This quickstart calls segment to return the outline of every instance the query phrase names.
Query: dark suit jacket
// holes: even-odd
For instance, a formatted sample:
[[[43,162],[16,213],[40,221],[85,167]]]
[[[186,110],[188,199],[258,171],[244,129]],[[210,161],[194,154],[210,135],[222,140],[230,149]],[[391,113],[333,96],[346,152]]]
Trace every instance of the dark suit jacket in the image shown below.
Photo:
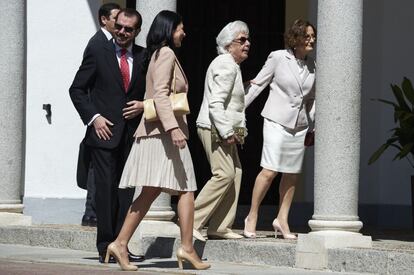
[[[85,50],[82,63],[69,90],[72,101],[82,120],[85,124],[89,123],[93,116],[98,113],[110,121],[115,125],[111,128],[113,135],[109,141],[102,140],[98,138],[92,126],[88,126],[84,141],[87,146],[109,149],[113,149],[119,145],[124,130],[127,130],[128,136],[132,139],[133,134],[139,122],[138,117],[130,120],[125,120],[122,115],[122,109],[126,106],[126,102],[133,100],[143,100],[145,92],[145,75],[144,62],[146,54],[145,49],[137,45],[133,45],[132,52],[134,58],[131,81],[127,92],[124,91],[121,74],[115,51],[115,46],[113,41],[101,41],[106,38],[102,31],[98,31],[90,40]]]
[[[85,143],[85,139],[83,139],[80,144],[79,148],[77,168],[76,176],[78,188],[79,187],[83,189],[87,189],[87,185],[90,165],[91,160],[90,149]],[[106,36],[102,30],[98,30],[91,38],[88,43],[86,48],[97,46],[100,44],[103,45],[109,41]],[[85,57],[86,51],[85,49],[83,57]],[[91,94],[88,94],[89,99]]]
[[[88,173],[91,159],[90,152],[90,146],[106,148],[114,148],[119,144],[123,129],[127,128],[127,135],[131,140],[140,118],[140,116],[131,120],[125,121],[122,117],[122,109],[127,101],[134,100],[142,100],[145,92],[145,72],[143,66],[143,60],[145,56],[145,51],[142,47],[134,46],[133,51],[134,59],[132,76],[128,93],[124,92],[123,86],[119,87],[121,77],[113,42],[108,40],[102,30],[98,30],[95,34],[89,41],[85,49],[82,63],[69,90],[71,98],[83,122],[87,124],[96,113],[99,113],[117,125],[112,129],[114,136],[109,142],[99,140],[91,126],[87,128],[85,137],[80,144],[77,167],[77,183],[80,188],[87,189]]]

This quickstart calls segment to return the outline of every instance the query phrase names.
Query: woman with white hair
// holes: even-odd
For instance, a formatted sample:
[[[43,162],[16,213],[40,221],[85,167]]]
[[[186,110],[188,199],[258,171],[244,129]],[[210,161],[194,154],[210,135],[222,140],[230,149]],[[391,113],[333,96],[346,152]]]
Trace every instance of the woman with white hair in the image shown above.
[[[211,239],[238,239],[244,237],[231,231],[235,217],[241,181],[242,171],[236,144],[242,144],[247,133],[245,126],[245,93],[239,65],[247,59],[250,47],[248,26],[243,21],[235,21],[226,25],[218,35],[216,39],[218,56],[212,61],[207,71],[205,81],[204,96],[200,111],[196,122],[198,135],[202,143],[211,167],[212,176],[200,192],[195,201],[194,229],[193,234],[198,240],[206,241],[200,231],[208,223],[207,235]]]

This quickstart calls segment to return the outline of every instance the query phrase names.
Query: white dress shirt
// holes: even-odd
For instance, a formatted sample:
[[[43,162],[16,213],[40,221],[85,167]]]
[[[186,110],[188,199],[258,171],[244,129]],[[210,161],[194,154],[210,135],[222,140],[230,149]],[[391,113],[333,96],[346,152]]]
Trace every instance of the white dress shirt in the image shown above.
[[[104,33],[108,41],[112,39],[113,37],[111,33],[107,30],[105,28],[101,27],[102,32]]]

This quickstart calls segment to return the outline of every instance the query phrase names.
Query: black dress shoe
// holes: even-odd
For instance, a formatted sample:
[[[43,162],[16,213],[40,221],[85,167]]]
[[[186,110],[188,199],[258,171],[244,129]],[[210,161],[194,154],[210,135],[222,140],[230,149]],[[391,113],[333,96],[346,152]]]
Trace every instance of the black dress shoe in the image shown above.
[[[96,227],[97,225],[97,218],[95,217],[84,215],[83,214],[81,225],[84,226]]]
[[[145,260],[145,256],[143,255],[136,255],[128,251],[128,255],[130,263],[131,262],[141,262]],[[99,256],[99,262],[101,263],[105,263],[104,260],[105,262],[106,250],[104,253],[100,253]],[[110,254],[109,263],[115,263],[117,262],[115,258],[111,255]]]
[[[143,255],[136,255],[132,253],[128,250],[128,255],[130,263],[131,262],[141,262],[145,260],[145,256]]]
[[[95,217],[90,217],[89,221],[88,226],[93,227],[97,227],[97,218]]]
[[[106,251],[104,253],[100,253],[99,256],[99,262],[101,263],[105,263]],[[109,258],[109,263],[116,263],[116,260],[111,254]]]
[[[88,226],[89,221],[90,217],[86,215],[83,215],[81,223],[82,226]]]

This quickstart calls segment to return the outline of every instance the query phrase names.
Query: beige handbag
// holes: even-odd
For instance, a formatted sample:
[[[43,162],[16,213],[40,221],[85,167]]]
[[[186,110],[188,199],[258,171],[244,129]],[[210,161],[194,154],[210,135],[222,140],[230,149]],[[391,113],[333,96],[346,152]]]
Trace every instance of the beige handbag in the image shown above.
[[[190,113],[190,111],[186,93],[176,93],[176,66],[174,63],[173,84],[173,91],[169,96],[171,103],[172,108],[175,116],[182,116]],[[156,112],[154,100],[152,99],[145,99],[144,102],[144,117],[146,121],[155,121],[160,120]]]

